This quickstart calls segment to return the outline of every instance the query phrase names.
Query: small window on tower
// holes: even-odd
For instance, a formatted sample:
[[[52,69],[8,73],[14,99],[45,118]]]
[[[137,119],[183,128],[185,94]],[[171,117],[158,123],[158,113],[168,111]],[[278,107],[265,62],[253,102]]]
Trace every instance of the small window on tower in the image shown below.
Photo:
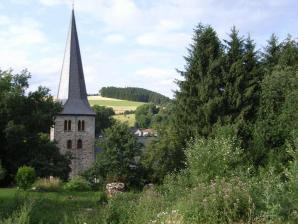
[[[72,142],[73,141],[69,140],[67,142],[67,149],[72,149]]]
[[[79,120],[78,123],[78,131],[81,131],[82,127],[81,126],[81,120]]]
[[[82,131],[85,131],[85,121],[83,119],[82,124]]]
[[[77,149],[82,149],[82,140],[80,138],[77,142]]]
[[[68,123],[68,131],[71,131],[71,120],[69,120]]]
[[[64,131],[67,131],[67,120],[65,120],[64,123]]]

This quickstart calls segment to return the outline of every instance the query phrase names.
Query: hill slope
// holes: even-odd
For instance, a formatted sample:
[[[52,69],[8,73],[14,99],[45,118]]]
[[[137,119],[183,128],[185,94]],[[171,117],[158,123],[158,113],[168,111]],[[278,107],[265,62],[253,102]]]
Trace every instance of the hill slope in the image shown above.
[[[149,103],[150,102],[156,104],[163,104],[169,102],[170,100],[169,98],[159,93],[148,90],[147,89],[132,87],[121,88],[117,87],[103,87],[99,92],[101,96],[125,100],[126,100]]]
[[[117,99],[104,97],[100,96],[88,96],[88,99],[91,106],[96,105],[104,106],[108,107],[112,107],[116,114],[124,113],[126,111],[132,111],[136,110],[137,107],[144,104],[143,102],[138,102],[125,100],[121,100]]]

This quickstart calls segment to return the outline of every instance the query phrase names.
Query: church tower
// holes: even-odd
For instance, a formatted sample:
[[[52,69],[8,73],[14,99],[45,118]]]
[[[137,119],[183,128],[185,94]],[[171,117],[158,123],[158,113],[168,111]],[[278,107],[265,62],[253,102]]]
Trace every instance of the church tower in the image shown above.
[[[56,118],[54,127],[52,130],[52,138],[56,141],[61,153],[65,154],[66,152],[70,152],[73,157],[71,165],[72,170],[70,176],[78,175],[90,167],[95,162],[95,153],[94,149],[95,145],[95,113],[91,108],[88,101],[81,57],[78,38],[75,19],[74,10],[72,10],[70,29],[69,30],[62,69],[59,86],[57,98],[63,105],[63,110]]]

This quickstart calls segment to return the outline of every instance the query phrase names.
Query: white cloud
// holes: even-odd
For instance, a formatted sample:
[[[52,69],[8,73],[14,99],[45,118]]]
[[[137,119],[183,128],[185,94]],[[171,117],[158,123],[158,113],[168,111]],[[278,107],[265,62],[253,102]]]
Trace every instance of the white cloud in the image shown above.
[[[104,36],[104,40],[106,43],[113,44],[119,44],[124,42],[125,40],[125,36],[120,34],[109,34],[111,35],[107,35],[105,38]]]
[[[6,44],[1,45],[0,48],[23,48],[30,45],[41,44],[46,42],[46,38],[44,34],[41,30],[41,25],[36,20],[29,18],[23,18],[19,20],[15,19],[14,20],[8,17],[4,16],[3,16],[1,21],[0,24],[1,31],[0,32],[0,38],[1,42]]]
[[[185,33],[179,32],[153,32],[149,33],[146,33],[139,36],[137,36],[136,40],[138,44],[146,46],[150,46],[161,47],[171,48],[175,49],[175,48],[183,46],[187,46],[191,39],[191,36]]]
[[[11,20],[8,16],[0,15],[0,26],[9,25],[11,22]]]
[[[46,6],[53,6],[63,4],[72,4],[72,0],[39,0],[40,3]]]

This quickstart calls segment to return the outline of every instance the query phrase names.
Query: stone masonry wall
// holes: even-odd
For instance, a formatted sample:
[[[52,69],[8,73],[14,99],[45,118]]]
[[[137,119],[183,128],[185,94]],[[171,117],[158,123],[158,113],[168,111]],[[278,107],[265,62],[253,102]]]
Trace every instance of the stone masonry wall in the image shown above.
[[[62,154],[64,154],[69,151],[73,155],[74,159],[72,160],[71,167],[72,170],[70,176],[71,177],[79,174],[91,167],[95,160],[95,117],[91,116],[72,116],[60,115],[56,117],[55,124],[53,131],[54,140],[55,140]],[[64,120],[71,120],[71,131],[64,131]],[[85,131],[78,131],[78,120],[85,120]],[[68,139],[72,141],[72,148],[67,150],[67,143]],[[77,148],[77,143],[80,138],[82,141],[82,148],[80,149]]]

